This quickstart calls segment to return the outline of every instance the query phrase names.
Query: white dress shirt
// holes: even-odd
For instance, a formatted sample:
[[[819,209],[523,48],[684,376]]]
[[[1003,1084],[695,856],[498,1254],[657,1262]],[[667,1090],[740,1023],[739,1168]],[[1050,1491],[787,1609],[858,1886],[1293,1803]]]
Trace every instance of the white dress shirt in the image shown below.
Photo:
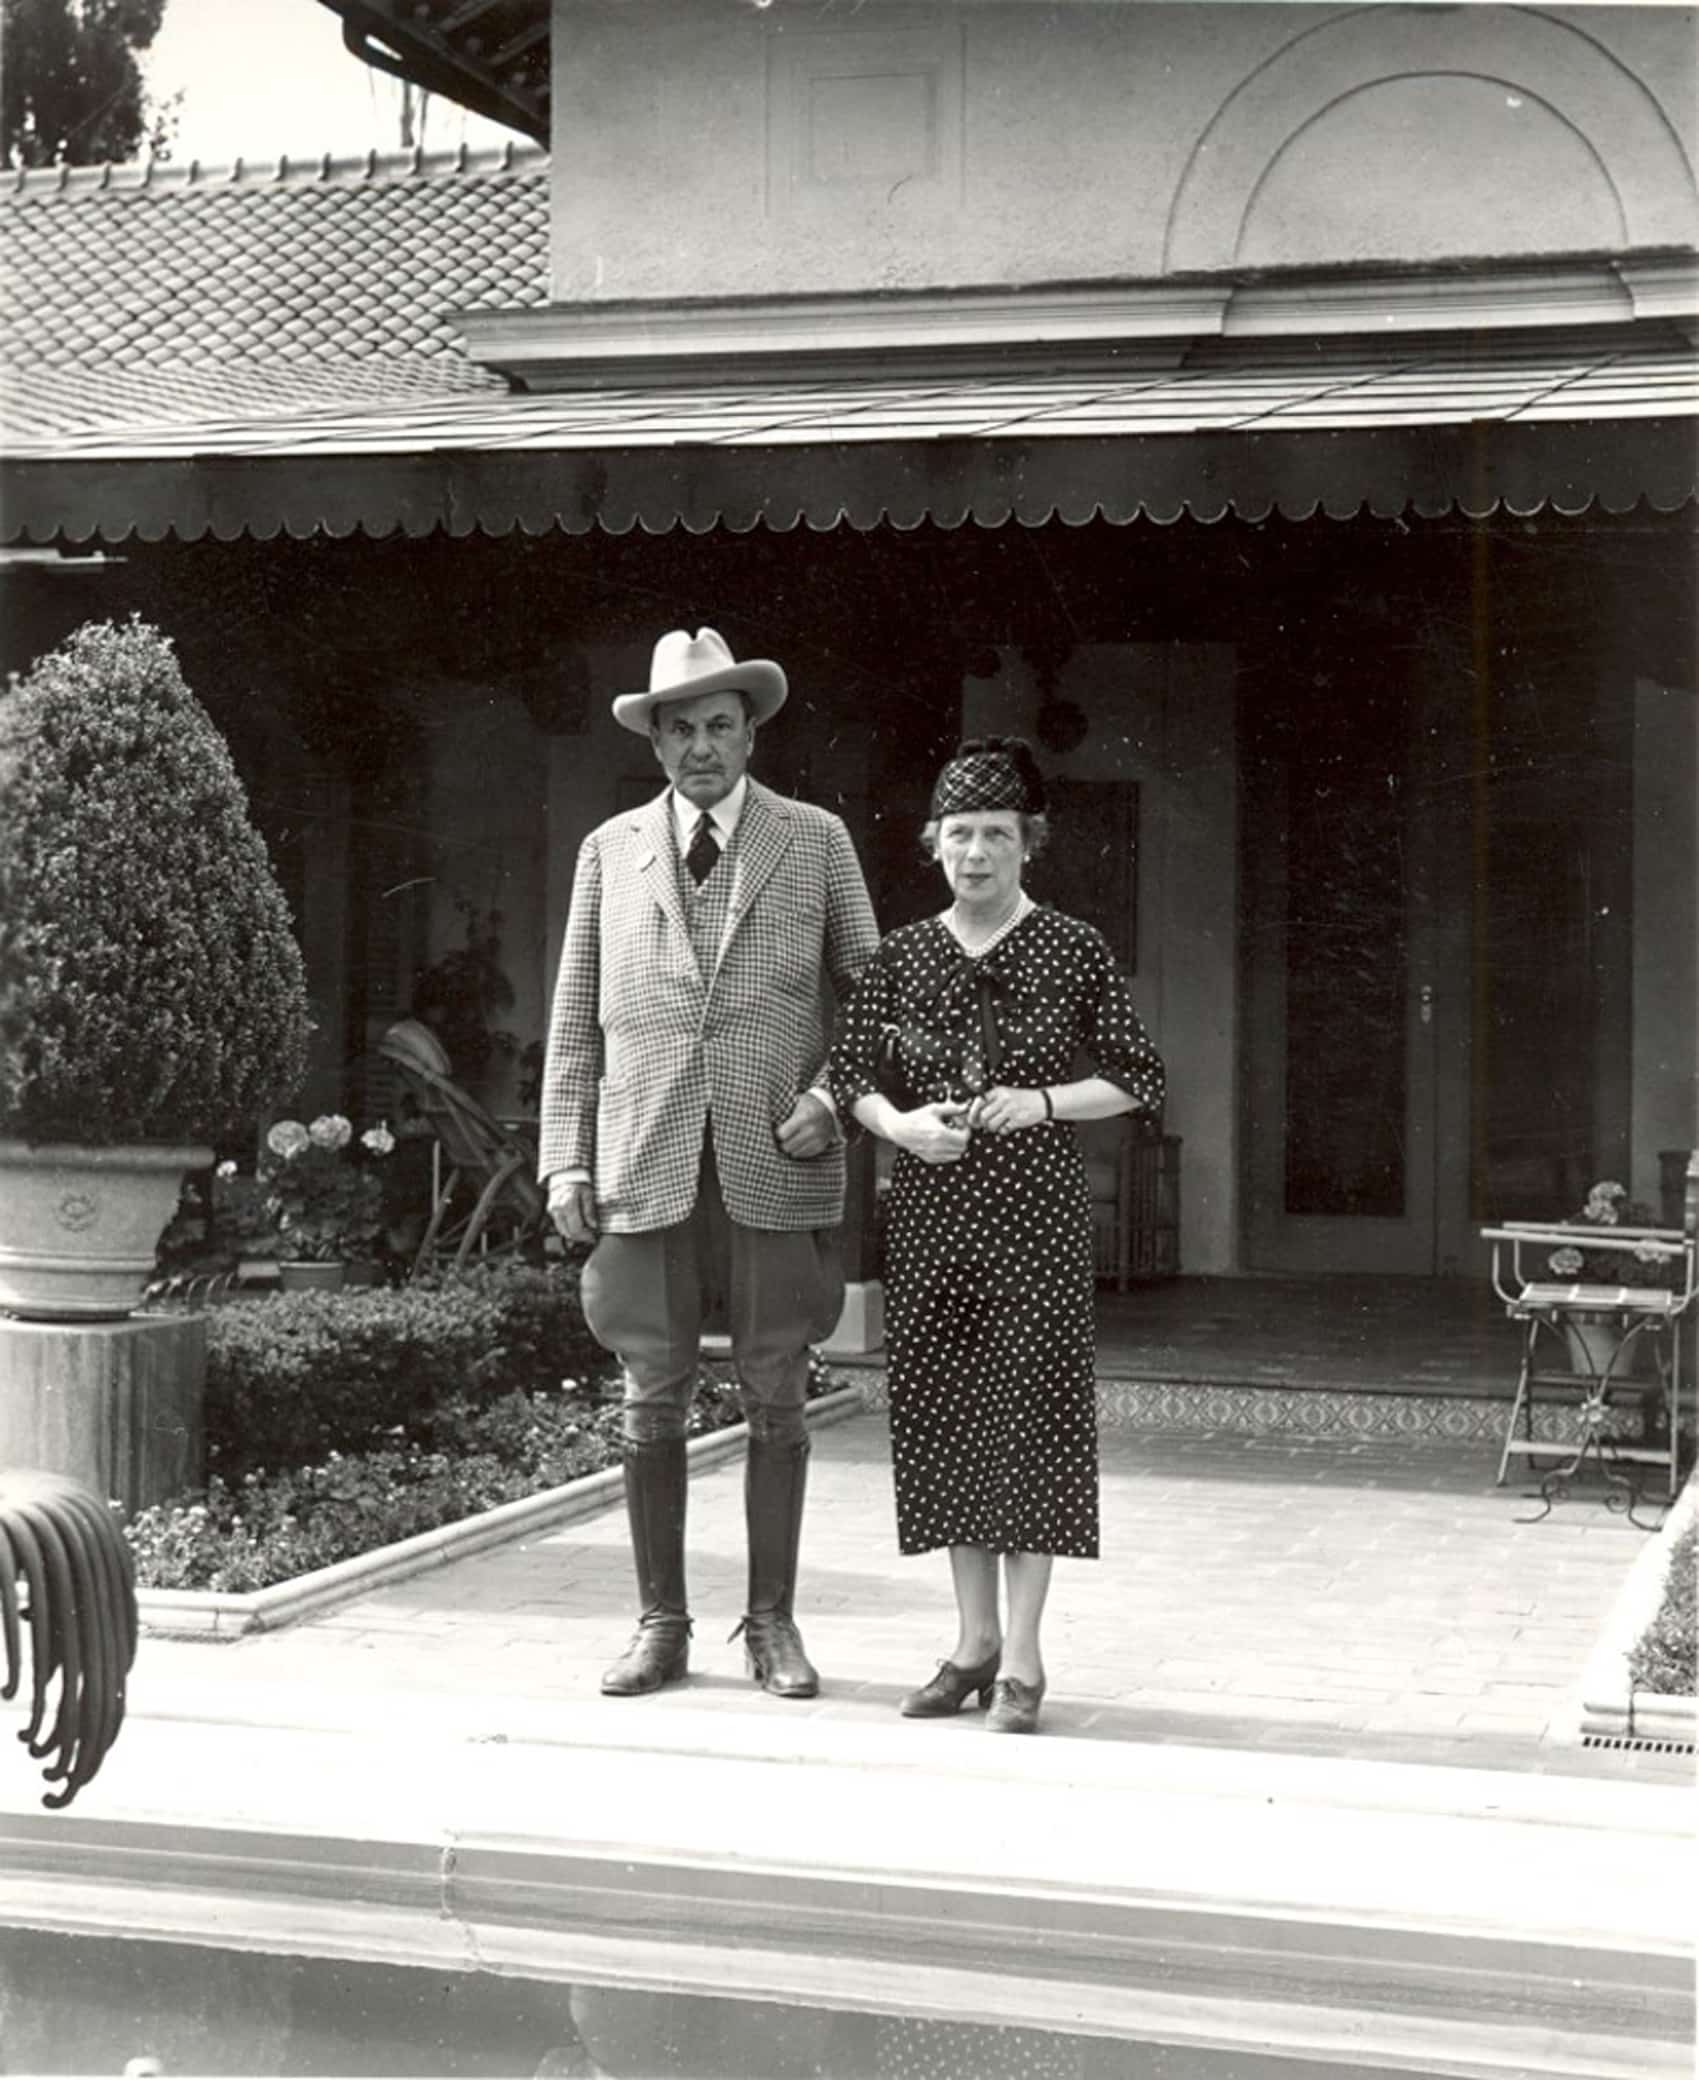
[[[715,837],[722,855],[736,832],[747,794],[747,775],[740,778],[731,791],[706,812],[711,818]],[[672,805],[678,856],[682,861],[688,852],[703,811],[675,790],[672,794]]]

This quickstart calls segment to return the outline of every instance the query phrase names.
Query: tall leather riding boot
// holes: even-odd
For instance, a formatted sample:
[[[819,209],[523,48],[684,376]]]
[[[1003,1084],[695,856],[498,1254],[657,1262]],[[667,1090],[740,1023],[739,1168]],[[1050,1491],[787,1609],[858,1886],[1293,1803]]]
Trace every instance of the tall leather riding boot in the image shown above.
[[[749,1563],[748,1609],[738,1630],[744,1634],[749,1672],[769,1693],[785,1698],[810,1698],[818,1693],[819,1677],[809,1662],[792,1613],[797,1571],[809,1449],[808,1440],[778,1444],[752,1436],[748,1448],[745,1491]]]
[[[605,1671],[600,1688],[607,1695],[641,1695],[683,1678],[687,1671],[690,1627],[685,1584],[684,1539],[688,1472],[684,1438],[625,1443],[624,1472],[628,1515],[641,1612],[639,1626],[622,1656]]]

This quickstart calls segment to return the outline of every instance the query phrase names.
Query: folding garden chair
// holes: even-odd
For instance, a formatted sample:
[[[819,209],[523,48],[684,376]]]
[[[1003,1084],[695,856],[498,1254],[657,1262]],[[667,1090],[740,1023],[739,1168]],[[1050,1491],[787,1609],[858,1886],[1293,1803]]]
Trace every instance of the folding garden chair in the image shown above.
[[[473,1253],[541,1248],[550,1231],[546,1195],[534,1177],[534,1153],[451,1078],[449,1059],[432,1032],[417,1020],[403,1020],[390,1027],[379,1044],[379,1054],[396,1069],[440,1147],[443,1160],[435,1177],[430,1218],[411,1267],[412,1276],[450,1257],[458,1270]]]
[[[1691,1321],[1699,1278],[1699,1155],[1697,1151],[1688,1164],[1683,1225],[1681,1229],[1511,1222],[1481,1231],[1491,1244],[1493,1285],[1509,1316],[1526,1325],[1521,1366],[1496,1478],[1502,1486],[1513,1455],[1562,1461],[1540,1481],[1546,1507],[1591,1456],[1632,1509],[1637,1498],[1636,1482],[1615,1470],[1619,1462],[1664,1467],[1671,1499],[1677,1493],[1685,1418],[1695,1397]],[[1551,1274],[1548,1261],[1552,1251],[1580,1247],[1588,1257],[1603,1251],[1622,1262],[1622,1283],[1572,1282]],[[1539,1415],[1551,1405],[1579,1406],[1578,1431],[1565,1437]],[[1641,1403],[1640,1438],[1623,1435],[1621,1403],[1632,1395]],[[1634,1359],[1641,1350],[1651,1352],[1655,1369],[1649,1381],[1632,1373]],[[1661,1266],[1668,1283],[1647,1283],[1647,1265]]]

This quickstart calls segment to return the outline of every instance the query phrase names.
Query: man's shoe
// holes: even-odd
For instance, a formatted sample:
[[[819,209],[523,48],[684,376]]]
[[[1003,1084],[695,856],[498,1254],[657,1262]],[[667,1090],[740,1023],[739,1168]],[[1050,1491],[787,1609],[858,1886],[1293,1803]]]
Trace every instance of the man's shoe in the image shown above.
[[[605,1671],[600,1685],[603,1695],[624,1696],[646,1694],[684,1678],[688,1671],[688,1644],[691,1627],[688,1617],[662,1612],[645,1614],[624,1653]]]
[[[748,1612],[730,1637],[744,1636],[748,1674],[771,1694],[783,1698],[806,1699],[818,1695],[819,1677],[805,1652],[798,1627],[788,1610]]]

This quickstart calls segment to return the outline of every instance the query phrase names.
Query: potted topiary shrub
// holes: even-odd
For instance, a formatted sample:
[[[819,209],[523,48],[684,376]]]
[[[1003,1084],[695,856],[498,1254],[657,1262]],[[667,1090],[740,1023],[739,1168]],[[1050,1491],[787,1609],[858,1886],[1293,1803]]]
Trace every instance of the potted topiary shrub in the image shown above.
[[[309,1024],[303,966],[285,900],[222,736],[184,681],[170,640],[135,617],[126,624],[87,624],[0,697],[0,1307],[34,1321],[121,1319],[137,1305],[185,1171],[212,1161],[211,1142],[246,1133],[293,1093],[304,1075]]]

